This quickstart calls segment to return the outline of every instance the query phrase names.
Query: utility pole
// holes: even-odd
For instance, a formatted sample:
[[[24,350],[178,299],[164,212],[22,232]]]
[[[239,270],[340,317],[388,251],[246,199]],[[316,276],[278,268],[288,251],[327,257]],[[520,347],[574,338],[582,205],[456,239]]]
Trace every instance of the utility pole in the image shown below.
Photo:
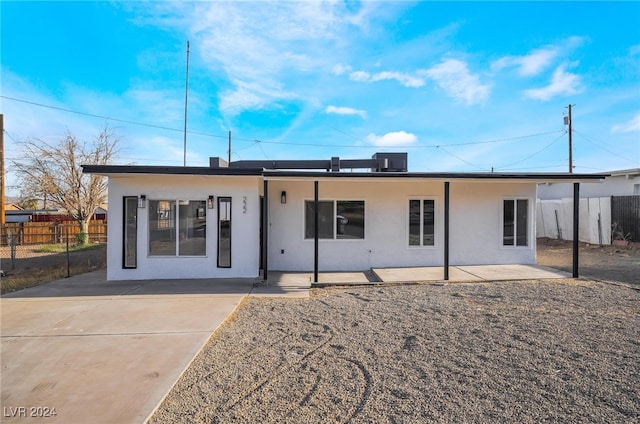
[[[4,115],[0,113],[0,187],[0,224],[5,226],[5,180],[4,157]]]
[[[232,163],[231,162],[231,151],[232,135],[231,130],[229,130],[228,145],[228,164]]]
[[[568,124],[568,133],[569,153],[569,173],[573,173],[573,165],[572,142],[572,106],[570,103],[568,106],[568,119],[565,118],[565,124]]]
[[[187,167],[186,166],[186,155],[187,147],[186,149],[187,137],[187,116],[188,94],[188,84],[189,62],[189,41],[187,41],[187,47],[186,68],[186,72],[185,95],[185,100],[184,123],[184,155],[183,166]]]

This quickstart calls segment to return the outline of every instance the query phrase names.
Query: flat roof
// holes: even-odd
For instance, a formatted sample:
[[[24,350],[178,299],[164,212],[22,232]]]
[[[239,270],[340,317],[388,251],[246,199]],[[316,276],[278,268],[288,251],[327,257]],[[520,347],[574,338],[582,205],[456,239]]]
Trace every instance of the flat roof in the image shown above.
[[[607,173],[591,174],[557,173],[515,173],[493,172],[337,172],[315,171],[275,170],[252,168],[221,168],[199,167],[161,166],[115,165],[82,165],[83,172],[108,176],[113,175],[139,174],[160,175],[241,176],[260,176],[270,179],[284,178],[289,179],[331,179],[335,178],[344,179],[377,179],[381,178],[394,179],[405,179],[409,178],[418,179],[454,180],[458,179],[473,180],[503,180],[564,181],[571,182],[601,180],[612,175]]]

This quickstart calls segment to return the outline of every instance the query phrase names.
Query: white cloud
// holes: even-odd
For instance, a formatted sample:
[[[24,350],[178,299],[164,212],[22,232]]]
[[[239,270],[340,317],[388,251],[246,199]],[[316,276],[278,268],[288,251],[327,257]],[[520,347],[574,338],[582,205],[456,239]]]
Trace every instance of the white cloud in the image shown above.
[[[362,82],[375,82],[389,80],[394,80],[398,82],[402,85],[409,88],[417,88],[423,86],[425,82],[422,78],[416,77],[408,74],[392,71],[385,71],[372,74],[365,71],[354,71],[349,74],[350,80]]]
[[[354,81],[358,81],[365,82],[371,81],[371,76],[372,75],[367,72],[363,71],[355,71],[350,73],[349,78]]]
[[[581,86],[581,81],[578,75],[565,71],[566,63],[556,68],[553,74],[550,84],[544,87],[540,88],[524,90],[523,94],[527,97],[544,101],[551,99],[553,97],[561,95],[571,95],[579,93],[583,90]]]
[[[384,72],[377,73],[372,76],[372,81],[392,80],[396,80],[401,84],[406,87],[412,88],[416,88],[420,87],[424,85],[424,80],[420,78],[416,77],[410,75],[397,72],[384,71]]]
[[[393,147],[407,145],[415,143],[417,139],[416,135],[402,131],[396,132],[390,132],[383,135],[379,136],[371,132],[366,138],[367,142],[377,147]]]
[[[483,102],[489,97],[490,85],[480,83],[479,75],[471,74],[466,63],[462,61],[454,59],[448,59],[426,70],[421,70],[420,73],[434,80],[445,92],[449,96],[468,105],[471,105]]]
[[[240,2],[194,2],[185,7],[178,2],[166,4],[154,4],[155,15],[148,20],[161,27],[177,27],[190,36],[192,52],[200,56],[214,72],[227,74],[221,79],[229,82],[230,86],[221,87],[220,108],[225,115],[233,116],[247,109],[259,109],[292,98],[303,100],[305,95],[295,91],[296,80],[292,75],[330,68],[335,61],[333,46],[341,44],[347,33],[355,27],[367,25],[369,13],[376,8],[366,3],[355,6],[339,2],[265,2],[252,3]],[[333,67],[333,73],[347,73],[351,68],[341,64]],[[165,19],[173,14],[166,9],[174,9],[174,14],[182,19]],[[148,13],[147,7],[142,13]]]
[[[501,70],[507,67],[514,66],[518,67],[518,73],[522,76],[533,76],[538,74],[551,65],[552,61],[558,56],[560,50],[556,47],[549,46],[531,51],[530,53],[524,56],[506,56],[495,61],[491,65],[491,69],[495,71]]]
[[[568,38],[558,45],[549,45],[531,50],[528,54],[520,56],[505,56],[495,61],[491,65],[492,71],[499,71],[508,67],[516,67],[519,75],[525,77],[538,75],[553,64],[553,61],[562,54],[567,52],[582,45],[587,40],[583,37],[573,36]]]
[[[366,119],[367,115],[365,111],[352,108],[348,107],[341,107],[330,105],[325,109],[325,113],[331,114],[346,115],[359,115],[362,119]]]
[[[342,75],[352,70],[352,66],[341,64],[343,63],[339,63],[335,65],[334,65],[332,69],[333,74],[338,75]]]
[[[621,124],[614,125],[611,129],[611,133],[621,133],[636,132],[640,131],[640,112],[628,121]]]

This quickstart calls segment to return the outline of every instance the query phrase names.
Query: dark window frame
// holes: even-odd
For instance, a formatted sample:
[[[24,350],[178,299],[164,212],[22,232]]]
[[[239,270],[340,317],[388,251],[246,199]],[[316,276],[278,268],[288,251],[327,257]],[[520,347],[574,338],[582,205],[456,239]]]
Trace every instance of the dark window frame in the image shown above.
[[[148,199],[147,252],[147,257],[163,257],[167,258],[174,257],[184,257],[203,258],[207,257],[206,228],[208,218],[206,212],[206,200],[198,199],[172,199],[165,198],[161,199]],[[181,254],[181,244],[185,242],[181,234],[183,230],[188,231],[190,227],[181,228],[181,220],[185,222],[194,218],[204,220],[204,251],[200,254],[189,254],[186,248],[185,253]],[[172,253],[163,253],[161,249],[152,250],[152,244],[155,238],[153,234],[160,231],[165,231],[169,232],[169,240],[174,246]],[[185,201],[187,205],[198,202],[205,213],[201,216],[193,217],[189,215],[186,217],[181,217],[181,207],[184,211]],[[157,219],[151,218],[154,210],[156,210]],[[185,238],[195,238],[193,236]],[[161,217],[159,212],[162,212]]]
[[[530,223],[531,216],[530,211],[530,199],[521,197],[511,197],[509,198],[503,198],[502,203],[501,236],[501,246],[504,248],[528,248],[531,246]],[[524,219],[524,225],[521,224]],[[524,231],[521,230],[524,226]]]
[[[123,196],[123,221],[122,254],[122,269],[137,269],[137,260],[138,254],[137,250],[138,226],[138,196]],[[135,247],[134,263],[132,266],[127,264],[127,248],[128,236],[127,238],[128,230],[128,217],[127,212],[128,210],[127,205],[128,201],[132,201],[134,207],[135,213],[135,240],[134,249]]]
[[[331,215],[328,220],[331,226],[331,236],[329,237],[319,234],[319,239],[324,240],[366,240],[366,200],[362,199],[323,199],[318,201],[320,205],[331,204]],[[349,203],[362,203],[362,237],[345,237],[344,234],[339,233],[339,226],[342,225],[348,225],[348,218],[344,224],[342,222],[338,222],[338,202]],[[310,204],[312,212],[314,201],[308,199],[303,201],[303,240],[314,240],[313,227],[313,219],[308,220],[307,212]],[[312,228],[307,228],[309,223]],[[322,220],[322,216],[320,216],[320,220]]]
[[[410,197],[407,204],[408,208],[406,217],[408,218],[407,227],[407,246],[410,248],[432,248],[436,247],[437,219],[436,220],[437,212],[437,202],[435,198],[431,197]],[[412,237],[411,230],[411,202],[418,202],[419,206],[419,214],[418,219],[416,222],[419,226],[419,233],[417,236],[418,244],[411,244]],[[425,244],[425,219],[427,215],[425,206],[425,202],[432,202],[432,222],[428,224],[433,226],[433,231],[430,233],[432,244]]]
[[[232,198],[228,196],[219,196],[217,200],[218,204],[217,205],[218,209],[216,226],[217,224],[217,268],[232,268]],[[228,265],[224,264],[221,264],[221,251],[220,247],[221,243],[221,210],[222,212],[221,203],[228,202],[228,215],[229,227],[228,232],[229,244],[228,248],[229,254]]]

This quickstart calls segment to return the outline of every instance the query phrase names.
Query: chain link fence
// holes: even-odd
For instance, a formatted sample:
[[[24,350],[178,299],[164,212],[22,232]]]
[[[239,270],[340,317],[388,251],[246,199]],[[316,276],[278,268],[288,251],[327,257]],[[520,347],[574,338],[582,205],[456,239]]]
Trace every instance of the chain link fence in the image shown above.
[[[62,221],[64,222],[37,222],[9,223],[2,226],[0,233],[0,275],[3,293],[35,285],[76,274],[105,267],[106,261],[107,221],[94,221],[90,223],[88,235],[81,234],[78,224],[74,222]],[[89,244],[80,249],[76,247],[84,236],[88,238]]]

